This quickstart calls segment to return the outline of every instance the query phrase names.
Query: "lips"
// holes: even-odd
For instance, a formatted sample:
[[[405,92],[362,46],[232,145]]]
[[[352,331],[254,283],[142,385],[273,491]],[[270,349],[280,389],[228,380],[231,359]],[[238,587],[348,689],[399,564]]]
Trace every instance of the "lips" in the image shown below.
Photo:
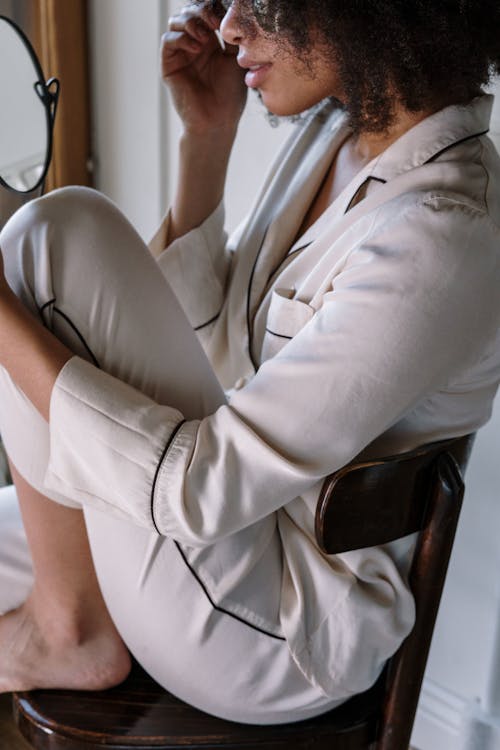
[[[261,87],[272,65],[271,63],[265,62],[257,62],[251,60],[245,56],[242,55],[238,57],[238,63],[242,68],[246,68],[247,72],[245,76],[245,83],[250,88],[257,88]]]

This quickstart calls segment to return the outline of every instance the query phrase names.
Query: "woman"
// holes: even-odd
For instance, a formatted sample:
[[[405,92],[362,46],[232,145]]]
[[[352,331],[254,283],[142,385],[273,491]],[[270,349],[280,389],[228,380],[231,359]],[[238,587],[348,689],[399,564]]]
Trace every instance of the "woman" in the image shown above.
[[[330,557],[316,549],[313,526],[314,508],[322,478],[361,452],[388,453],[475,430],[488,419],[500,372],[499,322],[500,160],[486,135],[491,101],[479,88],[500,65],[498,34],[500,8],[493,2],[326,2],[291,3],[236,0],[223,16],[218,4],[190,5],[171,19],[163,44],[163,73],[183,123],[179,185],[171,211],[146,254],[138,236],[106,199],[84,188],[60,191],[28,205],[6,227],[1,238],[7,282],[1,285],[2,432],[9,452],[34,569],[34,586],[25,603],[0,618],[1,690],[49,686],[89,689],[117,684],[129,670],[128,649],[166,688],[202,709],[232,719],[255,723],[291,721],[321,713],[370,685],[413,625],[413,603],[405,581],[411,540]],[[266,107],[275,115],[305,115],[268,179],[245,225],[225,246],[221,204],[228,160],[248,87],[258,90]],[[183,316],[165,279],[171,284],[190,322]],[[213,32],[219,29],[227,47],[223,51]],[[467,71],[452,62],[468,59]]]

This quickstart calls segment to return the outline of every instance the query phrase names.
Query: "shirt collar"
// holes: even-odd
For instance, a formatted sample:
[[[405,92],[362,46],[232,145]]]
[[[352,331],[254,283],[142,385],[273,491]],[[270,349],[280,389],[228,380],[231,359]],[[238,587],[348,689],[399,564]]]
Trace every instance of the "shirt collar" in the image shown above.
[[[475,98],[465,105],[451,105],[427,117],[405,133],[382,153],[366,164],[336,199],[307,231],[295,243],[288,252],[294,252],[312,243],[326,226],[331,226],[332,220],[338,220],[349,211],[363,185],[369,182],[383,184],[400,175],[433,160],[446,149],[462,141],[487,132],[493,105],[493,96],[485,94]],[[328,119],[326,131],[328,138],[323,144],[322,158],[329,164],[330,154],[335,151],[351,129],[346,112],[340,114],[329,102],[323,111],[319,111],[319,117]],[[310,178],[318,180],[317,167]],[[305,193],[301,191],[303,199]]]
[[[475,98],[465,105],[451,105],[429,116],[407,131],[372,162],[370,176],[375,179],[387,181],[409,170],[420,166],[438,157],[443,151],[459,142],[488,132],[493,102],[493,95],[484,94]]]

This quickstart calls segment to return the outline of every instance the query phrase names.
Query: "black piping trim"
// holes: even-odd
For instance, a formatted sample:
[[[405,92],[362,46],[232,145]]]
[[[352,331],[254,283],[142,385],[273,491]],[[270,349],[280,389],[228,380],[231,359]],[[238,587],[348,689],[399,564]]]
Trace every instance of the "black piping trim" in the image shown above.
[[[49,305],[54,305],[56,301],[56,298],[53,298],[47,302],[40,308],[39,309],[40,314],[43,315],[43,313],[47,307],[51,306]]]
[[[261,633],[277,640],[286,641],[285,637],[274,634],[249,622],[241,617],[215,604],[208,591],[205,585],[195,570],[191,567],[180,545],[176,540],[174,542],[185,564],[200,586],[211,605],[214,609],[235,619],[245,625]]]
[[[454,147],[468,141],[485,135],[489,133],[489,129],[472,134],[451,143],[440,150],[423,163],[428,164],[439,158],[444,153]],[[384,184],[388,181],[384,179],[373,176],[368,176],[364,182],[360,185],[352,197],[344,213],[345,214],[350,210],[360,190],[372,179]]]
[[[312,240],[298,247],[292,251],[288,251],[287,253],[269,275],[266,285],[267,286],[270,284],[273,278],[278,272],[283,264],[290,258],[304,250],[314,242]]]
[[[156,523],[154,512],[154,497],[155,491],[160,469],[167,454],[169,449],[182,426],[187,422],[183,418],[178,424],[170,436],[164,449],[157,466],[151,488],[150,503],[150,509],[153,525],[160,536],[162,535]]]
[[[268,328],[265,328],[266,332],[277,337],[285,339],[291,340],[293,337],[277,333],[273,331]]]
[[[481,132],[470,135],[463,138],[450,144],[439,151],[427,160],[425,163],[430,163],[438,158],[444,153],[450,149],[465,142],[473,139],[478,138],[489,133],[489,129],[485,129],[487,130]]]
[[[100,366],[98,361],[82,335],[67,315],[54,305],[53,312],[61,316],[68,324],[73,330],[87,351],[91,358],[94,365],[100,369]]]
[[[351,198],[344,212],[344,216],[351,209],[355,200],[359,193],[366,184],[371,180],[373,180],[386,185],[387,180],[373,176],[368,176],[363,182],[357,189]]]
[[[220,311],[212,318],[206,322],[198,326],[194,327],[193,331],[199,331],[215,322],[220,316],[222,310],[218,310]]]
[[[251,291],[254,277],[258,261],[268,232],[268,227],[265,232],[259,249],[256,256],[249,279],[247,291],[247,307],[246,312],[249,356],[256,373],[258,369],[258,366],[253,356],[252,349],[252,326],[250,318],[251,316],[250,305]]]
[[[308,247],[312,244],[313,244],[313,240],[310,240],[310,241],[301,245],[293,250],[289,251],[285,257],[284,260],[285,260],[299,252],[300,252]]]
[[[53,306],[53,312],[56,313],[63,318],[75,333],[88,353],[94,365],[100,369],[100,364],[83,336],[75,325],[67,315],[61,310],[55,306],[56,298],[54,298],[43,304],[41,308],[38,309],[43,322],[43,313],[48,307]]]

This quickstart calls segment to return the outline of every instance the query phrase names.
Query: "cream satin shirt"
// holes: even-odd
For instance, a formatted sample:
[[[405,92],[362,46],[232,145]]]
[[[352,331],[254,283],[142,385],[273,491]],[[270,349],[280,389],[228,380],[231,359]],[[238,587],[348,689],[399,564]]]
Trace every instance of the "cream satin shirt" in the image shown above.
[[[218,604],[285,637],[296,663],[308,678],[334,699],[365,689],[411,628],[415,609],[405,581],[407,541],[326,557],[316,548],[313,513],[322,479],[363,451],[388,455],[425,442],[472,432],[488,420],[500,373],[500,160],[487,134],[492,98],[482,95],[466,106],[451,106],[425,119],[368,164],[308,231],[292,245],[308,208],[348,127],[344,115],[328,104],[299,126],[271,172],[248,220],[233,240],[225,244],[222,209],[159,256],[159,267],[174,289],[229,396],[228,403],[203,420],[186,420],[178,410],[159,404],[75,356],[58,377],[51,404],[51,451],[46,487],[80,502],[101,508],[178,540]],[[235,592],[255,563],[265,536],[277,525],[283,552],[282,592],[277,622],[263,622]]]

